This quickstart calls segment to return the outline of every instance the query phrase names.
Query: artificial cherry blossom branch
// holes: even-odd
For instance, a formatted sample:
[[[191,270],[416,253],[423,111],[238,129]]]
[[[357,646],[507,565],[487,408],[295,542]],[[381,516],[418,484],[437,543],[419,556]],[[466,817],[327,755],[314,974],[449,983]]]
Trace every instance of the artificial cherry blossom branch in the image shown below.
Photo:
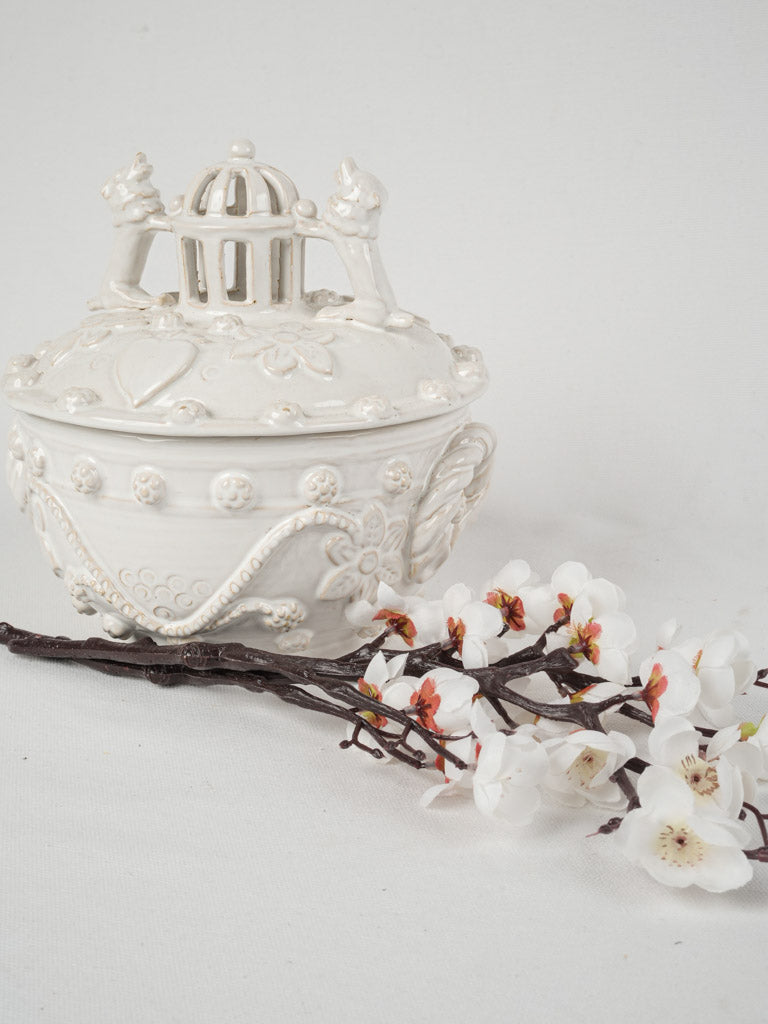
[[[673,886],[696,884],[716,892],[737,887],[750,879],[753,861],[768,862],[768,817],[755,805],[758,783],[768,777],[768,719],[741,721],[734,702],[752,686],[768,687],[768,669],[757,672],[741,634],[720,630],[702,639],[681,640],[674,623],[662,626],[655,649],[632,675],[629,659],[637,638],[620,590],[607,580],[594,579],[581,563],[564,563],[546,584],[538,582],[524,561],[507,564],[484,589],[484,600],[476,600],[464,584],[456,584],[438,601],[402,596],[381,582],[374,602],[361,601],[349,608],[349,619],[364,632],[380,631],[355,650],[337,659],[296,656],[248,648],[241,644],[194,641],[163,647],[146,638],[133,643],[49,637],[0,624],[0,640],[12,653],[71,661],[111,675],[140,676],[157,685],[235,685],[347,723],[342,748],[356,748],[379,760],[393,758],[415,768],[437,770],[439,781],[421,797],[425,806],[439,796],[470,794],[483,814],[505,815],[518,825],[530,821],[543,797],[612,809],[612,815],[591,834],[614,835],[627,856],[660,881]],[[639,755],[635,741],[618,727],[628,718],[648,730]],[[757,823],[763,845],[749,848],[745,821],[749,812]]]

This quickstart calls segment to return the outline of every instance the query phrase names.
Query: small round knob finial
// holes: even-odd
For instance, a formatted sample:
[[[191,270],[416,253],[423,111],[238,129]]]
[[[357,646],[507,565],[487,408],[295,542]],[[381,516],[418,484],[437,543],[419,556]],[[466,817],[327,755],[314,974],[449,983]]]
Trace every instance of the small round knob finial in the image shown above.
[[[230,146],[230,158],[235,159],[241,159],[252,160],[255,156],[255,146],[249,139],[235,139]]]

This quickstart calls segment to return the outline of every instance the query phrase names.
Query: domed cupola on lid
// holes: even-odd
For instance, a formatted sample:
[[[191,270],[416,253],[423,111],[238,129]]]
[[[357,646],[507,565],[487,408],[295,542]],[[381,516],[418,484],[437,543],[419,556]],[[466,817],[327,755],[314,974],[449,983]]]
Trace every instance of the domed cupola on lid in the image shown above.
[[[261,310],[271,305],[292,303],[300,300],[303,286],[303,239],[295,236],[292,209],[299,198],[296,187],[287,175],[272,167],[254,162],[254,145],[246,139],[232,143],[229,159],[205,170],[192,182],[178,209],[171,211],[171,226],[177,237],[179,268],[179,305],[183,311],[218,314],[255,307]]]

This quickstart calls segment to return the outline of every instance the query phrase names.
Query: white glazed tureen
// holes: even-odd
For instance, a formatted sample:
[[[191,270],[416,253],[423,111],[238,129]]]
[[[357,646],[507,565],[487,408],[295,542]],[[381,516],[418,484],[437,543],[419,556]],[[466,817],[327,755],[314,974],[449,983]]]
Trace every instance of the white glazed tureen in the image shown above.
[[[486,386],[481,353],[433,332],[426,321],[398,308],[375,243],[385,192],[379,181],[346,158],[337,173],[338,187],[321,216],[280,170],[255,162],[253,145],[244,139],[233,144],[228,159],[204,170],[167,210],[150,180],[152,169],[142,154],[107,182],[102,191],[114,215],[114,242],[104,282],[81,325],[55,341],[9,361],[5,393],[18,414],[11,430],[7,473],[14,496],[29,512],[42,546],[80,613],[100,613],[105,631],[119,637],[148,635],[172,643],[211,633],[273,650],[339,653],[356,642],[344,610],[351,600],[374,597],[380,580],[407,591],[428,578],[446,558],[468,513],[485,491],[494,443],[488,428],[470,422],[467,406]],[[305,240],[331,241],[349,274],[353,297],[303,290]],[[140,285],[151,241],[157,232],[174,233],[179,271],[178,291],[152,297]]]

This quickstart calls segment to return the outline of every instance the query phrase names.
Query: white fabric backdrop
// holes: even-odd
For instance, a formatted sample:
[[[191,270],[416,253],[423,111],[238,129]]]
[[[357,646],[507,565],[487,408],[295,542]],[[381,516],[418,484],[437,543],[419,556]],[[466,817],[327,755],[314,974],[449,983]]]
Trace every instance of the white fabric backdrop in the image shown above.
[[[3,95],[3,356],[27,350],[76,322],[101,276],[110,224],[97,187],[139,148],[147,150],[163,195],[174,195],[236,135],[252,135],[262,158],[288,170],[306,196],[325,197],[338,159],[349,151],[389,185],[382,244],[399,301],[486,353],[494,384],[476,412],[500,434],[498,465],[487,503],[430,592],[458,577],[478,585],[509,556],[527,557],[542,573],[573,557],[624,586],[647,648],[660,621],[672,614],[697,629],[734,624],[752,636],[760,664],[768,664],[766,560],[766,237],[768,8],[739,0],[616,2],[369,2],[220,3],[198,10],[174,0],[86,3],[31,3],[6,11],[0,48]],[[196,1024],[266,1021],[719,1020],[762,1021],[768,871],[730,897],[668,892],[627,866],[608,841],[583,837],[601,818],[548,809],[528,832],[504,832],[456,803],[420,810],[421,776],[337,750],[339,727],[242,692],[163,691],[74,669],[14,660],[0,652],[0,1019],[10,1022]],[[85,636],[93,623],[76,617],[7,494],[2,502],[0,616],[27,627]],[[161,288],[165,266],[158,257],[151,270]]]

